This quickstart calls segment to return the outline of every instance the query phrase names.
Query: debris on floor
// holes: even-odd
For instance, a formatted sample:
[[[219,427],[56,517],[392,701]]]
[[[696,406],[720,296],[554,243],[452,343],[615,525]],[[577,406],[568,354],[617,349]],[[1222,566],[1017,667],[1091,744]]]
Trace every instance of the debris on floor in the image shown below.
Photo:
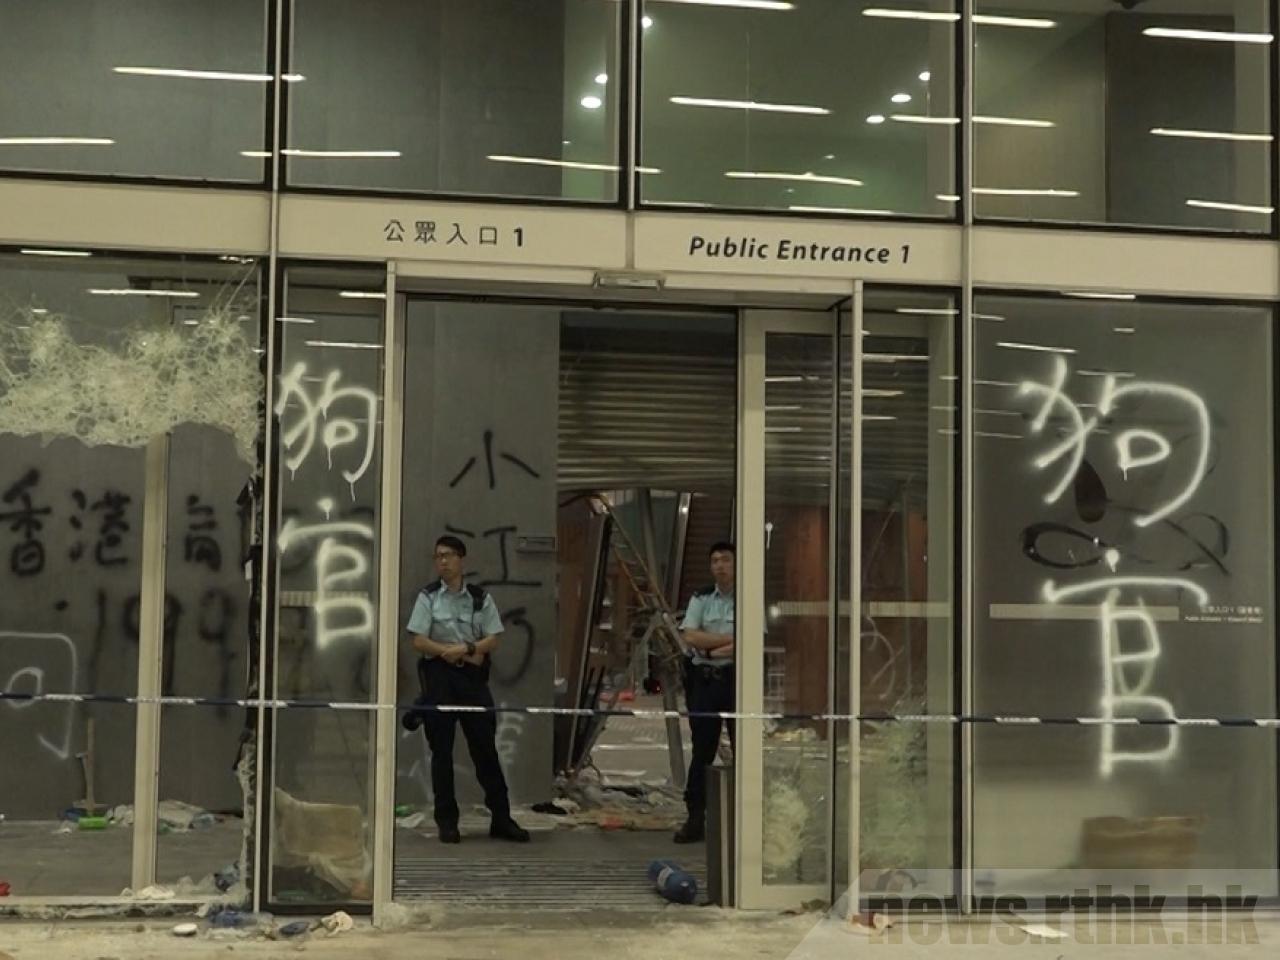
[[[300,870],[329,885],[336,891],[353,899],[363,899],[369,895],[372,879],[372,864],[363,840],[365,834],[363,814],[359,806],[302,801],[277,787],[274,792],[275,828],[273,842],[276,870]]]
[[[161,832],[185,832],[195,829],[204,829],[217,823],[217,816],[197,806],[176,800],[163,800],[158,803],[157,812],[158,825]],[[132,804],[122,804],[111,808],[106,812],[104,820],[116,826],[121,827],[132,826],[135,822],[135,810]],[[83,813],[80,818],[83,822]]]
[[[892,918],[882,913],[860,913],[850,917],[849,926],[852,931],[870,936],[881,932],[894,925]]]
[[[420,826],[425,822],[427,818],[424,812],[419,811],[402,815],[398,815],[396,819],[396,825],[401,828],[414,829]]]
[[[280,936],[287,938],[295,937],[307,932],[311,927],[311,922],[306,920],[298,920],[282,925],[278,930]]]
[[[688,904],[694,903],[697,897],[697,883],[695,878],[671,860],[654,860],[648,866],[648,878],[653,882],[658,893],[665,899],[673,903]]]
[[[6,897],[10,895],[11,891],[10,883],[2,881],[0,881],[0,897]]]
[[[197,924],[188,922],[175,925],[172,929],[172,935],[179,937],[191,937],[195,936],[199,929]]]
[[[354,928],[354,920],[344,911],[338,911],[321,919],[321,923],[331,936],[350,931]]]

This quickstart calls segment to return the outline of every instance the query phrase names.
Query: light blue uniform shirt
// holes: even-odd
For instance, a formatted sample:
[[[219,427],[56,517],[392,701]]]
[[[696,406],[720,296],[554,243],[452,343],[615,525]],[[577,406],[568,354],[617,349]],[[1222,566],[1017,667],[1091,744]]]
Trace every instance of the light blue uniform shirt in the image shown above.
[[[681,630],[695,630],[724,635],[727,642],[733,641],[735,634],[735,596],[733,592],[723,593],[718,586],[708,592],[698,591],[690,600],[681,626]],[[695,665],[728,666],[733,664],[733,658],[712,658],[706,655],[710,652],[690,648],[689,653]]]
[[[407,631],[411,634],[426,636],[435,642],[448,645],[464,644],[469,640],[475,642],[487,637],[501,634],[505,629],[492,595],[487,592],[481,609],[477,611],[471,594],[464,585],[460,591],[452,592],[441,582],[435,589],[427,588],[419,593],[407,625]]]

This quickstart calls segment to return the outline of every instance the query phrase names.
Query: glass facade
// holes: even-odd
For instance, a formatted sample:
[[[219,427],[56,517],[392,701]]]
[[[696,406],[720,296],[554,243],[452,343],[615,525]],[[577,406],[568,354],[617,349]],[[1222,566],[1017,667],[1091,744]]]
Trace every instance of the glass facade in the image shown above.
[[[709,758],[706,831],[730,844],[740,906],[793,906],[817,895],[964,906],[1134,889],[1172,898],[1276,896],[1279,804],[1273,722],[1277,715],[1274,371],[1277,281],[1274,4],[1256,0],[1077,4],[978,0],[969,25],[954,1],[640,0],[137,3],[10,3],[0,10],[0,203],[0,447],[0,752],[27,776],[0,780],[4,835],[32,851],[7,880],[17,896],[108,898],[153,881],[202,899],[230,889],[262,908],[379,910],[392,900],[464,900],[498,876],[511,903],[545,903],[571,884],[588,892],[652,859],[692,856],[705,889],[715,849],[667,847],[699,804],[685,792],[695,752]],[[495,850],[436,851],[431,744],[399,723],[422,686],[403,625],[434,569],[430,546],[444,532],[468,545],[469,575],[500,607],[506,633],[489,666],[495,746],[520,820],[547,844],[510,876]],[[746,719],[714,740],[671,715],[612,716],[620,706],[687,711],[681,619],[711,580],[710,547],[755,539],[752,584],[724,606],[733,664],[713,676]],[[464,832],[488,829],[466,752],[455,751]],[[464,247],[422,237],[434,222],[475,239]]]
[[[1269,77],[1272,69],[1271,5],[1264,0],[1106,5],[978,0],[975,19],[974,211],[982,218],[1146,226],[1269,234],[1274,204],[1272,166],[1274,135]]]
[[[639,195],[644,203],[883,216],[951,217],[955,215],[957,112],[954,81],[956,17],[950,2],[927,3],[928,19],[895,18],[873,4],[823,0],[802,4],[704,5],[651,1],[642,5]]]
[[[140,0],[121,5],[107,0],[73,0],[55,5],[32,0],[14,0],[0,6],[0,55],[6,79],[0,90],[0,170],[249,183],[261,183],[271,77],[267,41],[267,4],[262,0],[228,0],[214,4],[191,0]]]
[[[620,98],[619,28],[621,4],[596,0],[559,0],[534,4],[513,0],[378,0],[357,6],[338,0],[294,0],[290,68],[307,79],[290,85],[289,123],[285,146],[291,185],[351,189],[492,195],[611,202],[618,197]]]

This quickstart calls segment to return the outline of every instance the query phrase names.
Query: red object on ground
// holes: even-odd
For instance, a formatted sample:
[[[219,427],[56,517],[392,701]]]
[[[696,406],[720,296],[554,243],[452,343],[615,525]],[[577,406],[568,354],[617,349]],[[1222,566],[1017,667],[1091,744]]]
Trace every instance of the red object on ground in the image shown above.
[[[634,690],[625,690],[620,692],[618,699],[622,702],[633,702],[635,698]]]
[[[598,822],[599,828],[607,830],[621,829],[624,825],[624,822],[620,817],[612,816],[602,816]]]
[[[6,882],[0,882],[0,897],[5,897],[9,895],[11,891],[10,883]]]

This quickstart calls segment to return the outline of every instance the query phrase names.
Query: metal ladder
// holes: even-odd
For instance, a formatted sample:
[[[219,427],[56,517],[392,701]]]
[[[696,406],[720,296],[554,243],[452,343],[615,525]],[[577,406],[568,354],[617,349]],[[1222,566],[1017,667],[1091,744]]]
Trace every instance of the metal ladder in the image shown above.
[[[678,708],[677,692],[682,683],[683,650],[675,614],[662,591],[652,570],[605,495],[592,493],[587,499],[592,510],[607,517],[609,550],[629,589],[631,604],[628,609],[628,630],[624,640],[628,662],[633,661],[637,651],[655,650],[665,709],[672,712]],[[682,736],[679,719],[672,717],[665,720],[672,781],[677,788],[683,787],[685,776]],[[600,714],[590,717],[580,734],[571,773],[588,765],[592,748],[603,731],[608,717]],[[593,705],[599,703],[603,676],[599,676],[596,683],[586,685],[586,693]],[[615,685],[606,694],[604,708],[610,710],[616,708],[621,688]]]

